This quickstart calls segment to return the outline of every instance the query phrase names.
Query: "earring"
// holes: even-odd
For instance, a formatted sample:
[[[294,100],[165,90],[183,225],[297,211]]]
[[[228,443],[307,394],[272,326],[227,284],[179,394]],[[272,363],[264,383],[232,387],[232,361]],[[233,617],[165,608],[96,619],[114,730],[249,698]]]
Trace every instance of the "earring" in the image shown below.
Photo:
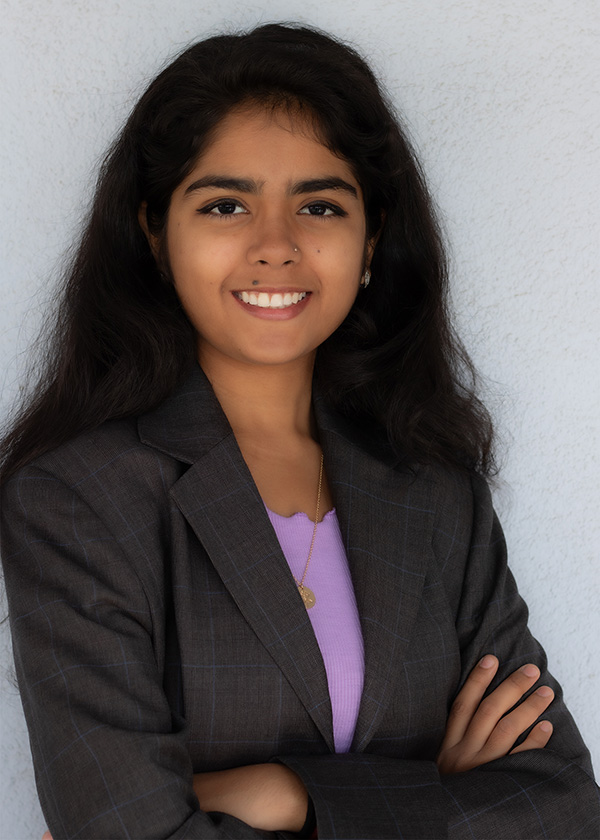
[[[367,288],[370,282],[371,278],[371,273],[369,269],[367,268],[364,273],[363,277],[360,284],[363,288]]]

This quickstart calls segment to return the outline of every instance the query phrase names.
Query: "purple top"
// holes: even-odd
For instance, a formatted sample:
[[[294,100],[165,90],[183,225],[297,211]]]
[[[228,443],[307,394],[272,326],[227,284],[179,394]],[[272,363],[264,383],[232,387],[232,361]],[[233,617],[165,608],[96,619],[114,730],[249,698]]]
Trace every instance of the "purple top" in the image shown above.
[[[313,552],[304,584],[313,591],[317,603],[307,610],[323,659],[327,676],[332,709],[334,741],[336,753],[348,752],[352,742],[363,688],[364,674],[364,656],[363,641],[354,591],[335,510],[330,510],[318,525]],[[302,578],[307,559],[315,523],[304,513],[297,513],[290,517],[285,517],[266,509],[292,573],[299,582]]]

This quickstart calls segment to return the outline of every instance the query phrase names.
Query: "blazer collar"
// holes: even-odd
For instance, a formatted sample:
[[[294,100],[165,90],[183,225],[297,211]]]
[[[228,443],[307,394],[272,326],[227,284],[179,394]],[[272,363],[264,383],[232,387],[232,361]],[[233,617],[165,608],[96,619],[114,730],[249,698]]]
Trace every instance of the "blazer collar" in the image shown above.
[[[237,606],[285,676],[316,725],[331,751],[334,747],[331,707],[324,663],[309,619],[260,496],[238,446],[230,426],[203,372],[197,367],[186,382],[161,406],[139,419],[138,426],[141,441],[192,466],[171,487],[171,497],[191,526]]]
[[[171,495],[196,534],[241,612],[285,675],[330,748],[334,749],[330,701],[324,664],[311,625],[262,502],[228,422],[204,374],[198,366],[168,400],[138,420],[141,441],[191,466],[171,488]],[[327,471],[353,580],[365,647],[365,683],[352,750],[363,751],[372,739],[394,687],[419,606],[431,536],[426,520],[433,515],[430,482],[419,472],[393,468],[377,453],[369,454],[350,426],[315,400],[315,412]]]
[[[364,688],[352,748],[356,752],[364,751],[374,736],[402,671],[407,649],[421,602],[421,595],[430,558],[434,510],[433,499],[433,484],[425,468],[405,466],[393,467],[391,453],[358,436],[352,425],[335,414],[331,414],[316,400],[315,406],[327,472],[354,585],[364,642],[365,660]]]
[[[208,380],[199,365],[194,365],[188,376],[162,404],[138,418],[138,432],[142,442],[187,464],[195,463],[220,442],[233,434],[228,421],[216,397]]]

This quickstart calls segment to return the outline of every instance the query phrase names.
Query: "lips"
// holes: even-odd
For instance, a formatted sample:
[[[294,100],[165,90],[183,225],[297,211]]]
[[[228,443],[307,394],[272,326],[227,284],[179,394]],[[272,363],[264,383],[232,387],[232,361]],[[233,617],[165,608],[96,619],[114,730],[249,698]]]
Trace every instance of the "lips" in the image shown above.
[[[252,292],[241,291],[239,292],[234,292],[235,297],[244,303],[264,309],[280,310],[289,308],[296,305],[306,298],[309,293],[304,291],[277,293],[259,292]]]

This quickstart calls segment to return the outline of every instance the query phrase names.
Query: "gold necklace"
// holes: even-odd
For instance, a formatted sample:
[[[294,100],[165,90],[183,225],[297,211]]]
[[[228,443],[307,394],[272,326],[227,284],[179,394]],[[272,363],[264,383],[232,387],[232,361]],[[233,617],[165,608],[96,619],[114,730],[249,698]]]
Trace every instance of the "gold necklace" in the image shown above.
[[[315,519],[312,537],[309,551],[303,575],[299,582],[295,576],[293,576],[303,601],[307,609],[312,608],[316,602],[316,598],[312,590],[308,587],[304,585],[313,551],[316,536],[319,513],[321,496],[324,459],[321,453],[317,500]]]

